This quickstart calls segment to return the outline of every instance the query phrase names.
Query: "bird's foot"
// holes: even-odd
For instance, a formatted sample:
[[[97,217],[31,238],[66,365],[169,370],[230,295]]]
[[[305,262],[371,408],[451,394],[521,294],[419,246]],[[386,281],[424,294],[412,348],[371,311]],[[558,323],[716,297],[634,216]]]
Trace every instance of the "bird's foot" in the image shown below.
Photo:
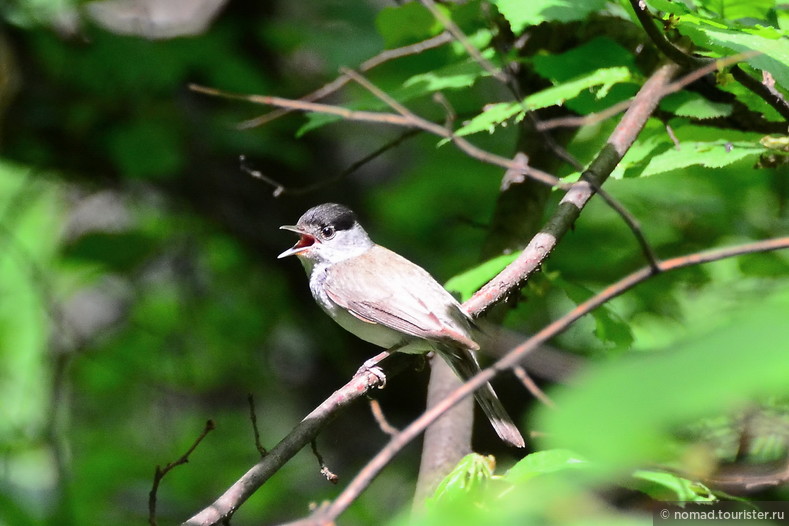
[[[385,351],[365,361],[357,371],[356,376],[369,373],[376,377],[375,385],[380,389],[384,388],[386,384],[386,375],[382,368],[378,365],[382,360],[389,356],[389,351]]]

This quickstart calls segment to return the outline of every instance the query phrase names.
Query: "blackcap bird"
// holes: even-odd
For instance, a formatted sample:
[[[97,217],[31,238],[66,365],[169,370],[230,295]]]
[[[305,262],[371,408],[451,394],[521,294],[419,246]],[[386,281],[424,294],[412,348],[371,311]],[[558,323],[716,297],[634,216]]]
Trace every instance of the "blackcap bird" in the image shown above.
[[[360,338],[381,347],[399,352],[422,353],[434,350],[443,358],[461,379],[466,380],[481,370],[472,352],[480,348],[473,338],[474,322],[454,297],[448,292],[425,270],[394,252],[374,243],[357,220],[355,213],[344,205],[328,203],[313,207],[301,216],[296,224],[279,227],[299,234],[299,240],[293,247],[280,254],[279,258],[296,255],[306,270],[312,295],[321,308],[341,326]],[[524,447],[524,440],[489,383],[475,391],[475,397],[498,435],[506,442],[517,447]]]

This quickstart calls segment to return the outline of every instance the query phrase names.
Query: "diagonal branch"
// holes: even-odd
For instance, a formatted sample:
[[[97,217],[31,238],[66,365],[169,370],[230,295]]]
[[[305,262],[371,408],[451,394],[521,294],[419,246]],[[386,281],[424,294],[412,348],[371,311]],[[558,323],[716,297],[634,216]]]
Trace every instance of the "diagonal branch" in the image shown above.
[[[462,400],[472,395],[474,391],[493,379],[497,374],[516,366],[533,350],[565,330],[576,321],[607,302],[654,276],[653,267],[647,266],[625,277],[579,305],[565,315],[551,323],[526,341],[513,349],[490,367],[477,374],[451,395],[430,409],[391,440],[357,475],[333,502],[317,511],[314,516],[306,520],[297,522],[301,525],[330,525],[363,492],[386,465],[409,443],[423,432],[425,428]],[[789,237],[784,237],[691,254],[659,262],[659,272],[666,272],[741,255],[789,248]]]

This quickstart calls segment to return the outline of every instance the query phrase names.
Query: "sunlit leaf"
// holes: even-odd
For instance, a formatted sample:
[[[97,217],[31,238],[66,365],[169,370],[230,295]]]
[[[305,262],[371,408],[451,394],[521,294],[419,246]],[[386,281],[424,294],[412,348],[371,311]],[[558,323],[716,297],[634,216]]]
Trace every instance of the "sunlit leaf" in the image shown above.
[[[682,91],[670,95],[661,100],[660,107],[664,110],[671,112],[678,116],[688,117],[696,119],[707,119],[727,116],[731,114],[733,108],[731,104],[713,102],[696,93],[687,91]]]
[[[630,80],[631,76],[630,71],[624,67],[613,67],[600,69],[566,82],[529,95],[521,102],[500,103],[489,106],[480,114],[472,119],[457,131],[457,135],[467,135],[483,131],[491,132],[499,125],[513,117],[520,119],[528,111],[561,104],[588,89],[597,87],[603,95],[612,85]]]
[[[744,159],[751,158],[755,159],[767,150],[757,143],[752,143],[743,141],[733,142],[722,140],[711,142],[680,142],[679,149],[671,148],[651,159],[641,175],[648,176],[679,169],[694,165],[699,165],[710,168],[720,168]]]
[[[593,0],[582,2],[575,2],[571,0],[539,0],[533,1],[511,0],[493,0],[492,3],[496,5],[501,13],[507,18],[513,31],[518,34],[526,27],[548,21],[554,21],[567,22],[584,19],[588,14],[603,7],[606,3],[602,0]]]

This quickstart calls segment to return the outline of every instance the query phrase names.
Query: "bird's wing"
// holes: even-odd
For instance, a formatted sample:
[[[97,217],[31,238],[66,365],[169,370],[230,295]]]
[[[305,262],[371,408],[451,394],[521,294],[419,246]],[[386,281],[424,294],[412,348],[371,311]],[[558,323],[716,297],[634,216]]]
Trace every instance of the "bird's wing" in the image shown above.
[[[468,349],[479,349],[470,333],[472,325],[471,321],[454,298],[424,270],[401,256],[380,246],[376,246],[360,256],[333,265],[328,271],[324,286],[327,294],[331,300],[361,320],[382,325],[414,337],[458,345]]]

